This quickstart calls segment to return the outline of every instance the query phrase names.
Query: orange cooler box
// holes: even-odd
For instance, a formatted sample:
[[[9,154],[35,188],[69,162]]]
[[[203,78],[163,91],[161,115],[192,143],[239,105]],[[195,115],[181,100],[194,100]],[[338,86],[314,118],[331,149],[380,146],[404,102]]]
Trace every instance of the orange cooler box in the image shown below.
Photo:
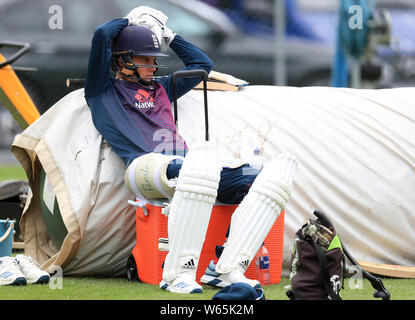
[[[158,285],[162,278],[162,266],[168,251],[159,251],[158,246],[158,242],[159,238],[168,238],[167,225],[167,217],[161,213],[162,205],[147,204],[148,216],[144,215],[143,209],[137,207],[136,216],[136,233],[137,241],[135,246],[132,251],[137,267],[137,271],[139,280],[146,283]],[[223,245],[232,214],[238,205],[214,205],[212,213],[198,266],[196,278],[198,282],[212,259],[217,259],[215,253],[215,249],[217,245]],[[269,252],[270,271],[271,283],[279,283],[281,279],[284,227],[284,210],[278,218],[272,228],[265,241],[265,245]],[[255,262],[253,261],[248,268],[245,274],[248,278],[257,279]]]

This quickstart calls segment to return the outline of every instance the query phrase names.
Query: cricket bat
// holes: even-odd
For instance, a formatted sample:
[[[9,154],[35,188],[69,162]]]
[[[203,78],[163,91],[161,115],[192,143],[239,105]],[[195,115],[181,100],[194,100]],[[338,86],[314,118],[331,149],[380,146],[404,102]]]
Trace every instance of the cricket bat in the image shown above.
[[[368,262],[359,260],[357,261],[363,269],[371,273],[387,276],[401,278],[415,278],[415,266],[408,266],[394,265],[378,263]]]
[[[208,76],[207,87],[208,90],[232,91],[238,91],[239,87],[246,86],[249,84],[247,81],[240,79],[228,74],[222,73],[215,71],[211,71]],[[202,83],[199,83],[194,89],[203,89]]]

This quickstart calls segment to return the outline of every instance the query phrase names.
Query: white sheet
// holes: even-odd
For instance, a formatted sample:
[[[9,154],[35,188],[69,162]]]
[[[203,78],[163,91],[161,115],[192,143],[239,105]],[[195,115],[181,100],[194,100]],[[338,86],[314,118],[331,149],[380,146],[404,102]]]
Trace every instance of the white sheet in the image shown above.
[[[314,209],[324,210],[333,222],[343,242],[356,259],[392,264],[415,265],[415,101],[415,88],[365,90],[316,87],[301,88],[266,86],[247,86],[236,92],[212,91],[208,92],[210,136],[220,147],[224,159],[239,157],[250,160],[253,148],[265,138],[263,158],[265,162],[283,151],[296,155],[298,162],[293,194],[285,211],[284,270],[287,270],[295,233],[301,226],[305,218],[311,216]],[[123,274],[126,260],[135,244],[135,222],[134,209],[125,202],[132,197],[123,185],[124,164],[102,141],[101,137],[93,126],[89,111],[81,89],[70,94],[54,106],[38,121],[26,130],[15,140],[14,148],[29,154],[39,148],[49,150],[52,166],[58,170],[66,196],[57,195],[57,199],[69,199],[69,208],[61,210],[65,219],[71,222],[79,241],[75,242],[73,255],[64,259],[65,274],[97,274],[109,276]],[[194,90],[179,99],[179,131],[191,147],[192,143],[204,139],[203,91]],[[41,251],[35,246],[45,246],[42,242],[35,243],[32,235],[27,248],[36,251],[40,260],[52,260],[62,253],[50,248]],[[30,208],[25,213],[30,217]]]
[[[284,267],[287,269],[295,234],[306,217],[312,216],[314,209],[324,210],[331,219],[343,242],[356,259],[390,264],[415,265],[415,98],[415,88],[371,90],[319,87],[298,88],[294,87],[248,86],[237,92],[209,92],[210,135],[222,148],[224,156],[237,155],[238,148],[242,157],[250,159],[253,149],[258,143],[258,129],[268,133],[263,156],[265,162],[284,150],[295,155],[299,163],[291,199],[286,210],[285,222]],[[191,142],[204,138],[202,91],[192,91],[179,101],[179,130],[191,147]]]

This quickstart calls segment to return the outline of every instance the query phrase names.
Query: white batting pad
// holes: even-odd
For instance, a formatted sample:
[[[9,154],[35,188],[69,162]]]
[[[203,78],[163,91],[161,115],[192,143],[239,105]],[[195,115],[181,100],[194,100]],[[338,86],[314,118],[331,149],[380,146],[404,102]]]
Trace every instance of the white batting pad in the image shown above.
[[[172,281],[180,272],[193,271],[195,276],[200,254],[203,244],[208,226],[213,205],[216,199],[220,176],[221,168],[221,164],[216,146],[209,142],[206,142],[202,144],[196,145],[190,150],[185,158],[177,180],[176,190],[171,203],[168,220],[169,252],[164,263],[163,278],[164,281]]]
[[[292,183],[297,163],[296,159],[292,156],[287,154],[281,154],[280,156],[266,164],[251,186],[250,190],[232,216],[229,237],[226,245],[216,266],[216,271],[220,273],[227,273],[237,268],[244,272],[265,239],[282,210],[284,210],[292,189]]]

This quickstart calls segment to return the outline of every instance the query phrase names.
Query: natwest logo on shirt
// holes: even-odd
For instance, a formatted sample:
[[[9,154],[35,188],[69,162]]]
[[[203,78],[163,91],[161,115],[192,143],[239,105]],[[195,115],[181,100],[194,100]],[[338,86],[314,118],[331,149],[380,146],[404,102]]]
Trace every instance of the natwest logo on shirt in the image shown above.
[[[143,109],[154,108],[154,99],[155,98],[151,97],[150,93],[144,90],[140,89],[138,89],[136,94],[135,97],[138,101],[137,100],[134,104],[136,108]]]

